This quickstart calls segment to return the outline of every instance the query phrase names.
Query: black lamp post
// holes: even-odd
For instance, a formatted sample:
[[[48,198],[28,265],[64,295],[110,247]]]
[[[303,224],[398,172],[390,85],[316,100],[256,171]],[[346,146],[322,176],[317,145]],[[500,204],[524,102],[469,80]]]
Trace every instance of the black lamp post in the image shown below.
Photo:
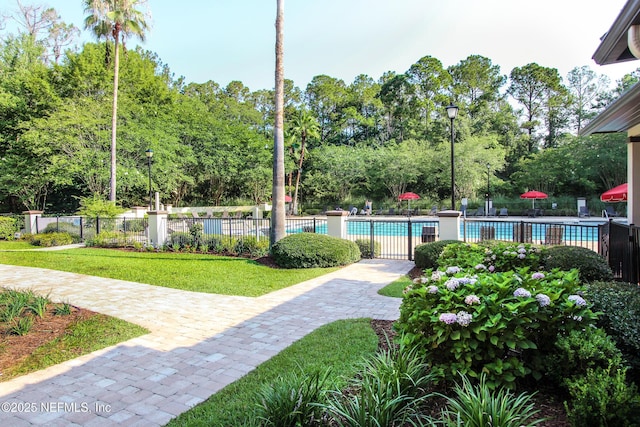
[[[455,211],[455,186],[454,163],[454,121],[456,117],[458,112],[458,106],[451,104],[445,108],[451,123],[451,209]]]
[[[148,165],[149,187],[149,210],[153,210],[153,197],[152,188],[151,167],[151,163],[153,155],[153,150],[148,148],[145,152],[146,156],[148,160]]]
[[[487,163],[487,183],[486,202],[486,215],[489,215],[490,203],[490,165],[491,164]]]

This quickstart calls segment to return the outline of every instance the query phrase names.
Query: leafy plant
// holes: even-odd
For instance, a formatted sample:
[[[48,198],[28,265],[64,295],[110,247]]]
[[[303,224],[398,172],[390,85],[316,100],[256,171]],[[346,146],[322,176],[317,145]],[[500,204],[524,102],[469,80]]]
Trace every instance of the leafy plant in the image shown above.
[[[80,206],[77,212],[78,215],[85,216],[91,218],[113,218],[125,212],[123,208],[116,206],[114,202],[108,201],[96,194],[86,197],[78,197]]]
[[[537,269],[540,267],[544,249],[531,244],[494,241],[487,241],[479,244],[459,243],[447,246],[438,259],[438,265],[442,267],[451,266],[458,266],[462,268],[474,268],[479,265],[483,265],[489,271],[494,272],[504,272],[526,267],[533,269]]]
[[[581,280],[586,282],[601,281],[609,281],[613,279],[613,273],[606,260],[595,252],[587,248],[566,246],[556,246],[548,249],[544,256],[544,264],[546,268],[550,270],[556,268],[567,270],[574,268],[579,269]]]
[[[532,396],[524,393],[516,396],[504,388],[495,391],[486,385],[486,376],[481,374],[478,385],[473,386],[469,378],[462,375],[462,385],[457,383],[454,389],[455,397],[445,397],[447,401],[447,407],[442,413],[442,425],[449,427],[459,426],[472,427],[528,427],[541,423],[544,419],[534,419],[538,412],[535,408]]]
[[[259,257],[267,255],[269,251],[269,243],[267,239],[259,239],[254,236],[244,236],[237,240],[233,250],[235,254],[242,255],[253,257]]]
[[[101,231],[101,232],[85,240],[86,246],[93,247],[112,248],[135,247],[137,242],[133,237],[118,231]]]
[[[33,325],[34,321],[33,317],[29,315],[23,316],[18,318],[14,318],[8,331],[10,334],[23,336],[27,334],[31,329]]]
[[[391,426],[418,423],[429,418],[420,411],[422,404],[433,395],[427,392],[434,379],[426,364],[415,350],[411,350],[401,346],[400,348],[384,351],[364,361],[362,372],[352,383],[351,388],[356,393],[346,394],[339,390],[330,392],[325,409],[333,416],[335,424],[339,426]]]
[[[271,383],[262,387],[259,392],[256,413],[256,417],[261,421],[263,426],[281,427],[296,426],[309,426],[319,422],[322,414],[322,409],[318,404],[323,401],[323,396],[329,376],[329,370],[323,372],[315,371],[308,374],[301,372],[285,377],[281,376]]]
[[[52,232],[50,233],[45,233],[33,234],[31,237],[31,243],[36,246],[47,247],[59,246],[72,244],[74,241],[73,237],[69,233],[63,232]]]
[[[446,246],[450,244],[456,244],[460,242],[456,240],[443,240],[417,245],[414,251],[415,266],[422,269],[434,269],[438,267],[438,259]]]
[[[381,250],[381,246],[380,242],[373,240],[373,252],[372,249],[372,241],[369,239],[356,239],[355,242],[359,249],[361,254],[362,258],[376,258],[380,256]]]
[[[0,216],[0,239],[9,240],[13,240],[15,234],[18,230],[17,224],[15,218],[7,216]]]
[[[575,426],[597,426],[601,427],[614,426],[637,426],[640,419],[640,398],[634,385],[629,386],[626,382],[626,368],[616,368],[612,366],[605,368],[588,369],[585,375],[574,377],[566,381],[571,401],[565,403],[568,417]]]
[[[350,264],[356,262],[360,259],[360,252],[357,245],[353,242],[335,237],[325,235],[308,233],[291,234],[285,237],[274,244],[271,250],[272,255],[275,261],[280,267],[287,268],[299,268],[330,267]]]
[[[47,307],[50,301],[47,297],[36,295],[29,304],[28,307],[32,312],[41,318],[45,316]]]
[[[586,294],[593,303],[593,309],[601,312],[597,322],[616,343],[617,348],[621,351],[625,359],[629,362],[631,368],[629,375],[636,384],[640,385],[640,288],[635,284],[611,281],[612,282],[591,282],[586,287]]]
[[[54,313],[56,315],[70,315],[72,311],[72,306],[68,303],[63,303],[55,306]]]
[[[403,334],[402,341],[409,346],[418,346],[432,365],[432,369],[446,380],[455,380],[460,373],[477,379],[484,372],[487,376],[487,385],[493,388],[501,386],[514,387],[516,379],[531,375],[537,379],[541,378],[541,357],[551,349],[557,336],[590,324],[596,317],[579,293],[578,270],[530,273],[527,268],[515,272],[487,273],[482,265],[477,269],[464,271],[457,267],[450,267],[445,271],[426,271],[426,277],[415,281],[403,298],[400,318],[395,327]]]

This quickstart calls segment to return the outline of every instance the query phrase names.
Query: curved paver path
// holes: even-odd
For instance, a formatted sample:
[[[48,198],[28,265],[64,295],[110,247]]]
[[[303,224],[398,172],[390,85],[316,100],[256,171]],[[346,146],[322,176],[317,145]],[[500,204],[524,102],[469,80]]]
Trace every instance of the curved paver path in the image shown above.
[[[364,260],[332,273],[256,298],[196,293],[123,281],[34,268],[0,265],[0,285],[8,287],[33,289],[49,294],[51,299],[71,302],[75,305],[121,318],[150,329],[148,334],[40,371],[0,383],[0,425],[14,427],[34,425],[59,426],[161,425],[204,400],[321,325],[340,319],[366,317],[394,320],[399,316],[399,299],[378,296],[377,290],[408,272],[415,265],[409,261]]]

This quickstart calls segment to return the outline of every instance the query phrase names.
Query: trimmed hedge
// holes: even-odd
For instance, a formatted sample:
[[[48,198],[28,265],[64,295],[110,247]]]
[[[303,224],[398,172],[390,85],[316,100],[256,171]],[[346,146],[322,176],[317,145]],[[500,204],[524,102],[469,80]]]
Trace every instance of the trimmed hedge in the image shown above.
[[[555,246],[547,249],[543,258],[543,264],[548,271],[557,268],[563,270],[578,269],[580,273],[580,278],[583,282],[602,281],[613,280],[613,274],[605,259],[590,249],[580,247],[560,246]]]
[[[0,216],[0,239],[9,240],[14,240],[14,235],[18,230],[16,221],[14,218],[6,216]]]
[[[50,232],[48,233],[41,233],[29,235],[29,240],[31,244],[35,246],[48,247],[68,245],[74,243],[74,237],[68,233],[64,232]]]
[[[271,255],[278,266],[285,268],[303,268],[332,267],[350,264],[358,261],[361,256],[359,248],[354,242],[330,236],[310,233],[300,233],[287,236],[275,243],[271,250]]]
[[[606,282],[590,282],[586,287],[586,295],[593,304],[593,310],[601,312],[597,322],[612,338],[631,367],[629,377],[640,386],[640,287],[630,283],[612,281]]]
[[[441,240],[439,241],[421,244],[415,247],[414,256],[416,267],[423,269],[433,268],[434,269],[438,267],[438,258],[446,246],[453,243],[461,243],[456,240]]]
[[[371,239],[356,239],[355,242],[359,249],[361,254],[361,258],[375,258],[380,256],[381,250],[381,246],[380,242],[376,241],[373,242],[373,254],[371,251]]]

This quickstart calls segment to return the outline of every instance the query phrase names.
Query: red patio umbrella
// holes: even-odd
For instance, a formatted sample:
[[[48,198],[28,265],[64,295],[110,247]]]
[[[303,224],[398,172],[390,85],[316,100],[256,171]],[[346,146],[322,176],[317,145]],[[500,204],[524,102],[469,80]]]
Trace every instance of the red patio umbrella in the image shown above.
[[[544,199],[548,198],[548,194],[538,191],[534,190],[530,190],[520,195],[521,200],[522,199],[532,199],[533,207],[535,210],[535,200],[538,199]]]
[[[628,184],[624,183],[609,190],[603,193],[600,198],[602,202],[626,202],[628,194]]]
[[[284,199],[285,203],[289,203],[293,201],[292,200],[291,196],[287,195],[285,195]]]
[[[421,198],[418,194],[411,192],[406,192],[399,195],[398,198],[400,201],[404,201],[404,200],[408,201],[408,209],[410,209],[410,200],[417,200]]]

